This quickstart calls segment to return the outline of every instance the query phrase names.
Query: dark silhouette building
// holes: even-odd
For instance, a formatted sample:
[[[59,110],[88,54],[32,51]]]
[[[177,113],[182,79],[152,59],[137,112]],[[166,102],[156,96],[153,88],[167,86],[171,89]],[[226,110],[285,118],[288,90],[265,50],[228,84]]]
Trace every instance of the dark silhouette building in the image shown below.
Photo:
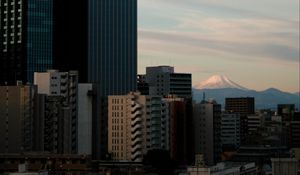
[[[108,95],[124,95],[131,91],[136,91],[137,61],[137,0],[89,0],[88,9],[88,69],[88,82],[95,84],[96,94],[95,102],[98,107],[96,113],[93,119],[93,142],[93,159],[104,159],[107,151],[107,106]]]
[[[194,132],[193,130],[194,128],[192,116],[192,103],[190,99],[179,98],[175,96],[170,96],[164,99],[169,103],[170,129],[169,133],[170,137],[170,155],[175,164],[180,165],[190,165],[194,163]]]
[[[277,107],[277,114],[280,116],[282,116],[283,121],[290,121],[294,119],[295,107],[295,105],[293,104],[278,104]]]
[[[53,38],[54,45],[53,46],[53,68],[65,72],[72,70],[77,70],[79,77],[79,83],[86,83],[88,79],[88,52],[87,54],[88,46],[88,0],[53,0],[54,10],[53,15],[54,19]]]
[[[144,75],[137,75],[137,89],[141,94],[142,95],[149,95],[149,85],[150,84],[146,83],[146,76]]]
[[[226,98],[225,101],[225,111],[227,112],[240,114],[240,123],[241,121],[240,128],[240,134],[241,144],[245,143],[248,129],[247,124],[247,115],[255,114],[255,101],[254,97],[241,97],[237,98]]]
[[[15,84],[16,80],[20,80],[24,83],[33,81],[33,71],[44,71],[52,67],[53,51],[53,39],[52,41],[53,33],[53,0],[47,0],[40,1],[32,0],[17,0],[13,2],[9,0],[1,0],[0,13],[0,84]]]
[[[92,83],[96,90],[90,94],[93,95],[93,102],[97,107],[93,114],[93,151],[94,159],[104,159],[107,148],[107,95],[124,95],[131,91],[135,91],[137,87],[136,77],[137,75],[137,0],[80,0],[76,1],[68,0],[45,0],[41,1],[33,0],[17,0],[13,3],[9,0],[1,0],[1,5],[0,14],[1,18],[0,33],[0,84],[14,84],[16,80],[22,80],[24,83],[33,81],[33,71],[43,72],[53,68],[61,71],[78,70],[79,82],[86,83]]]

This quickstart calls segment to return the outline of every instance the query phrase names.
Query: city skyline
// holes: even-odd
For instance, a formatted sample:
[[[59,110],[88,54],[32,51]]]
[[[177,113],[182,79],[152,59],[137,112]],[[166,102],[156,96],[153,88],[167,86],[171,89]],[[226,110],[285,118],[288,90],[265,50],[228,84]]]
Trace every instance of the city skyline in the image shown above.
[[[218,1],[212,1],[204,0],[198,1],[194,0],[180,1],[176,2],[169,0],[160,1],[156,0],[153,1],[139,0],[138,25],[139,34],[138,73],[144,73],[147,66],[166,65],[170,65],[176,67],[176,72],[191,72],[193,75],[193,86],[213,75],[218,74],[227,76],[238,83],[250,89],[258,90],[258,91],[273,87],[288,92],[299,92],[299,12],[299,1],[292,0],[276,2],[268,0],[243,2],[234,0]]]

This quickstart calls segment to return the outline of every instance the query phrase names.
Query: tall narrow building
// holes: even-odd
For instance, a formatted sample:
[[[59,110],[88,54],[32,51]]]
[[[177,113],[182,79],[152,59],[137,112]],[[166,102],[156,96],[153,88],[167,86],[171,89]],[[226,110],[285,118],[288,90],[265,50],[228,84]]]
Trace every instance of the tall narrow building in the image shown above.
[[[214,101],[204,101],[203,99],[202,103],[194,104],[193,114],[194,118],[195,144],[195,154],[203,154],[205,163],[210,166],[220,162],[221,158],[221,106]]]
[[[0,3],[0,77],[0,84],[15,84],[16,80],[20,80],[24,83],[33,81],[33,72],[38,71],[44,71],[52,67],[52,60],[53,58],[52,51],[53,42],[52,38],[53,34],[53,0],[45,0],[41,1],[33,0],[1,0]]]
[[[53,33],[53,43],[54,41],[53,50],[53,68],[61,71],[66,72],[70,70],[77,70],[79,75],[79,83],[87,83],[88,57],[87,49],[88,47],[88,17],[88,0],[53,0],[53,16],[54,20]]]
[[[94,136],[93,151],[94,159],[104,159],[107,152],[107,105],[108,95],[123,95],[136,90],[137,64],[137,0],[89,0],[88,9],[88,82],[93,83],[96,90],[96,103],[98,107],[97,115],[93,119],[94,124],[93,129]]]

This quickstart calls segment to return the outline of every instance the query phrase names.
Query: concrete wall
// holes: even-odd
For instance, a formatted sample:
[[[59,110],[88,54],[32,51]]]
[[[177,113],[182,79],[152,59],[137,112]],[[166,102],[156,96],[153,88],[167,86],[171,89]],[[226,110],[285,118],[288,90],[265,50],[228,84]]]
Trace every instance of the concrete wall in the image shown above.
[[[85,154],[89,155],[92,154],[92,97],[88,96],[88,92],[92,90],[93,89],[92,84],[79,84],[78,87],[78,143],[77,141],[78,147],[78,154]]]

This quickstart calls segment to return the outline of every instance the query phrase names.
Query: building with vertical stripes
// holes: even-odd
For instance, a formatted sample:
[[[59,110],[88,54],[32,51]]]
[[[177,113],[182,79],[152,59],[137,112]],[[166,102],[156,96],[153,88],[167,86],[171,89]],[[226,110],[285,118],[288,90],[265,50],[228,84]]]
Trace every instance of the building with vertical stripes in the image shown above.
[[[53,44],[53,0],[0,0],[0,59],[1,63],[0,68],[0,84],[4,85],[6,81],[9,84],[15,84],[16,80],[20,80],[24,83],[33,81],[33,72],[38,71],[44,71],[52,67],[53,52],[52,48]]]
[[[125,95],[132,91],[136,91],[137,63],[137,0],[89,0],[88,9],[88,82],[93,83],[96,90],[96,103],[99,108],[96,112],[97,113],[93,120],[94,125],[93,128],[93,151],[94,159],[104,159],[107,152],[107,101],[108,95]]]

